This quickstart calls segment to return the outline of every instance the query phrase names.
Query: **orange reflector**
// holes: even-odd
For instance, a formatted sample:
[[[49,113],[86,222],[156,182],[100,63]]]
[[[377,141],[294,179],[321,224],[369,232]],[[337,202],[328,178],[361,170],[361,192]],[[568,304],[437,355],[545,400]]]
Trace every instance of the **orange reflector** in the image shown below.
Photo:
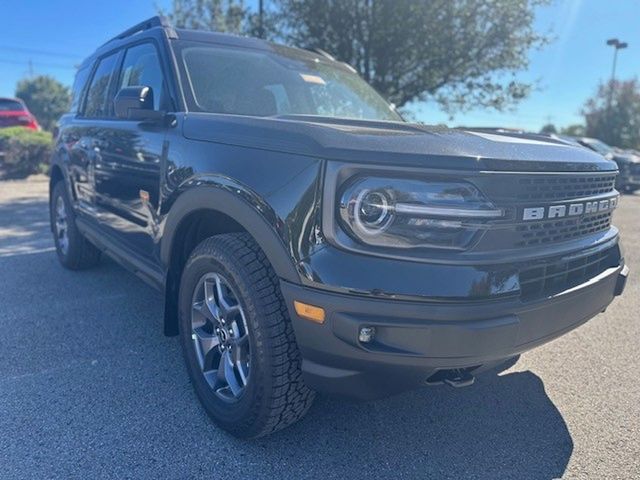
[[[294,301],[294,305],[296,313],[300,316],[304,318],[320,324],[324,323],[325,319],[325,312],[323,308],[318,307],[300,302],[298,301]]]

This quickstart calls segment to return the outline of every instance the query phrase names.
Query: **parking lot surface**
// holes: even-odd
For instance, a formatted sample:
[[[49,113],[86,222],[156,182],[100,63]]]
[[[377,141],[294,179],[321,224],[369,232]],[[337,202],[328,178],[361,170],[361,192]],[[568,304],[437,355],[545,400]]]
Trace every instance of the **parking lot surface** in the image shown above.
[[[479,377],[473,387],[457,390],[447,387],[427,388],[372,403],[356,403],[321,396],[303,421],[273,436],[255,441],[238,441],[215,427],[200,407],[190,386],[177,339],[162,336],[162,296],[106,258],[96,269],[82,272],[65,271],[57,262],[48,226],[46,177],[36,177],[26,181],[0,182],[0,479],[27,478],[326,478],[453,478],[549,479],[554,478],[626,479],[640,478],[640,321],[640,196],[624,196],[614,219],[622,232],[631,276],[625,295],[589,323],[548,345],[528,353],[506,372]]]

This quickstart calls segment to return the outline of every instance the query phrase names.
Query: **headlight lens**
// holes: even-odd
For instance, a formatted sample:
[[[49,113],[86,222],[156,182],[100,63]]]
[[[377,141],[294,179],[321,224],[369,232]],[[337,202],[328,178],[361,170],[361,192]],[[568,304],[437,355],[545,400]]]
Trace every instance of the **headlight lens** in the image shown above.
[[[339,216],[343,229],[355,240],[370,246],[397,248],[438,248],[463,249],[469,244],[480,227],[488,221],[502,217],[505,211],[493,207],[473,185],[461,182],[412,180],[377,177],[362,177],[349,182],[342,191],[339,207]]]

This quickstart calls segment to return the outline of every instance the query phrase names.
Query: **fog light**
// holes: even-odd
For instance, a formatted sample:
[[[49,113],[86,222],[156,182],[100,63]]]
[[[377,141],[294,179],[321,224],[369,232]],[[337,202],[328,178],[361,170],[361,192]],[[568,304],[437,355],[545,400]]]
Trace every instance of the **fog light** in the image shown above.
[[[375,327],[361,327],[359,333],[359,341],[363,343],[369,343],[374,340],[375,332]]]

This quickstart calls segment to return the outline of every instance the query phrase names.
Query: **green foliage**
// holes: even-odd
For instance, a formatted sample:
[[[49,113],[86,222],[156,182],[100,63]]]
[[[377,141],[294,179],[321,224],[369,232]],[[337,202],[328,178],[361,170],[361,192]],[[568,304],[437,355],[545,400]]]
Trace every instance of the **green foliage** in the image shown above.
[[[65,86],[50,76],[42,75],[31,78],[27,78],[18,82],[16,89],[16,96],[24,101],[31,112],[36,118],[40,125],[45,129],[51,131],[55,125],[60,116],[68,110],[71,98],[69,88]]]
[[[550,0],[496,0],[480,2],[473,0],[265,0],[266,11],[263,20],[265,37],[309,49],[319,48],[350,64],[386,98],[400,107],[412,101],[435,100],[448,112],[463,111],[473,107],[487,107],[502,110],[526,97],[535,85],[516,79],[516,73],[528,67],[528,52],[545,44],[549,38],[534,31],[533,24],[536,8]],[[174,0],[170,18],[177,27],[212,29],[218,31],[256,35],[258,31],[257,13],[246,8],[243,0]]]
[[[308,48],[321,48],[351,65],[387,99],[399,106],[415,101],[436,100],[447,112],[463,111],[472,107],[486,107],[502,110],[527,96],[534,85],[517,80],[515,74],[527,67],[529,51],[546,43],[548,38],[534,31],[533,24],[536,6],[549,3],[545,0],[497,0],[480,2],[476,0],[276,0],[281,12],[282,28],[289,43]]]
[[[40,132],[20,127],[13,127],[9,128],[0,129],[0,150],[4,155],[3,162],[3,166],[8,176],[17,177],[22,177],[37,173],[45,173],[48,169],[48,165],[53,146],[52,135],[47,132]]]
[[[585,126],[580,124],[573,124],[566,127],[562,128],[560,132],[562,135],[566,135],[574,137],[580,137],[585,136]]]
[[[596,94],[585,103],[582,112],[585,118],[586,128],[586,135],[597,138],[613,146],[632,149],[640,147],[640,81],[636,78],[626,81],[616,81],[599,85]]]
[[[170,20],[175,27],[180,28],[208,30],[238,34],[245,33],[248,28],[249,11],[245,6],[243,0],[173,0],[171,12],[159,11]]]
[[[556,134],[557,132],[556,126],[550,123],[543,126],[540,131],[541,134]]]

